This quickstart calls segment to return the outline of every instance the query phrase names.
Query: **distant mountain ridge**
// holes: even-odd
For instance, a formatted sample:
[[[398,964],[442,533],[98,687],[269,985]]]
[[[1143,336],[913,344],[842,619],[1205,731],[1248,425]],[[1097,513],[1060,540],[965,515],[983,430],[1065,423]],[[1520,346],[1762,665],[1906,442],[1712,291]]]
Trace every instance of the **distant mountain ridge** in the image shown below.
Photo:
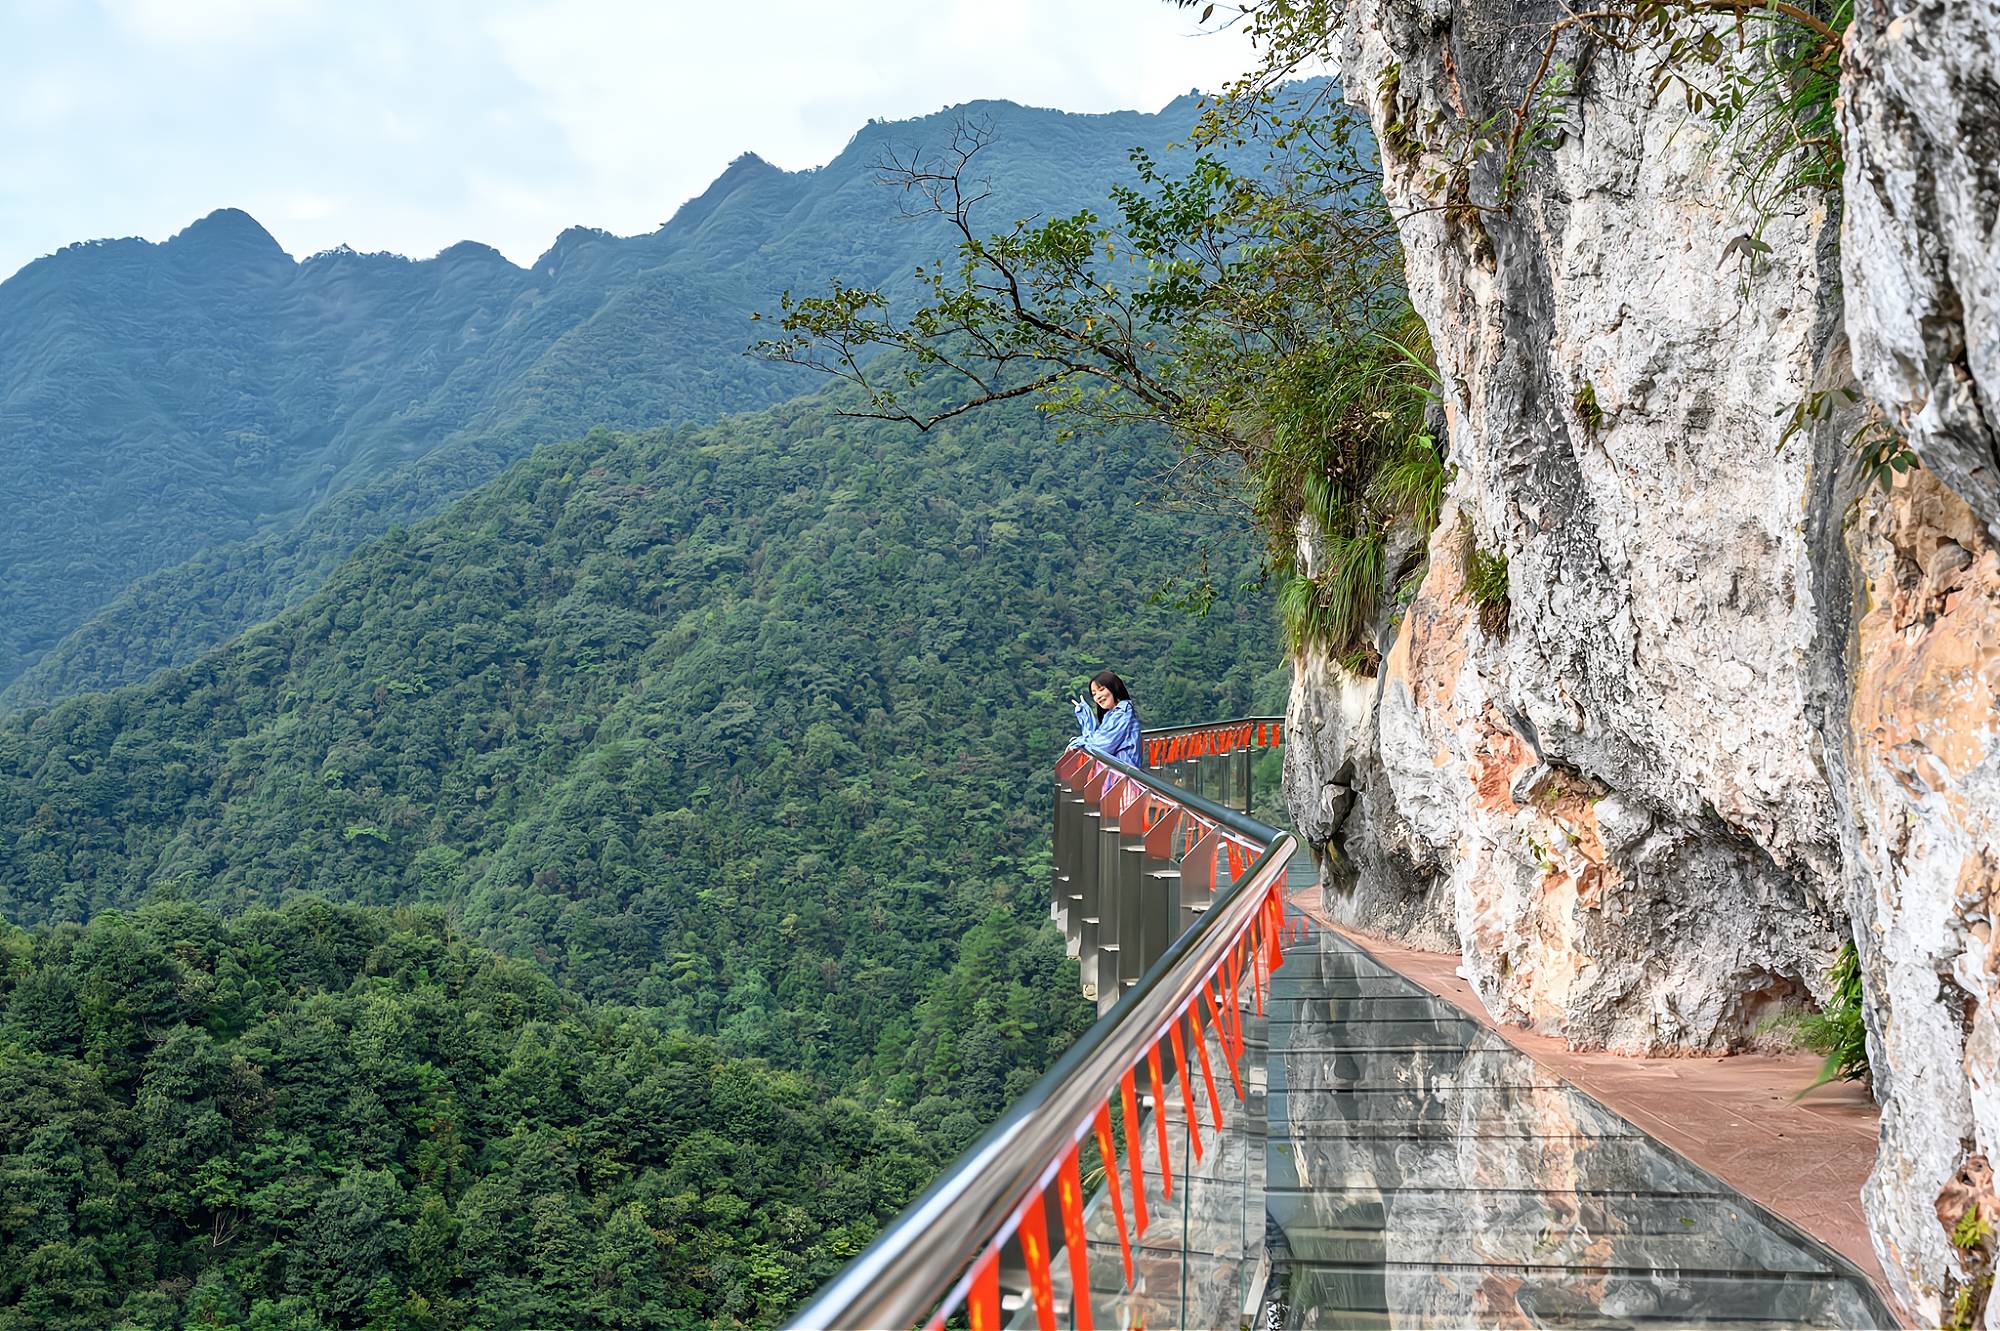
[[[833,275],[890,285],[950,243],[938,227],[905,220],[872,169],[890,145],[939,144],[962,117],[988,123],[995,137],[979,168],[994,187],[987,223],[1096,205],[1126,172],[1129,148],[1156,148],[1185,134],[1198,104],[1185,96],[1158,112],[1079,115],[977,101],[910,122],[870,122],[828,166],[790,173],[746,153],[659,230],[630,238],[573,226],[527,269],[475,241],[461,242],[424,261],[337,248],[296,261],[247,213],[222,208],[163,243],[122,240],[81,243],[30,264],[0,286],[0,485],[16,500],[0,549],[0,705],[31,705],[77,691],[125,683],[192,656],[307,595],[359,543],[463,495],[539,444],[600,425],[623,428],[705,420],[778,401],[812,386],[797,373],[746,357],[750,310],[773,307],[781,290],[816,287]]]

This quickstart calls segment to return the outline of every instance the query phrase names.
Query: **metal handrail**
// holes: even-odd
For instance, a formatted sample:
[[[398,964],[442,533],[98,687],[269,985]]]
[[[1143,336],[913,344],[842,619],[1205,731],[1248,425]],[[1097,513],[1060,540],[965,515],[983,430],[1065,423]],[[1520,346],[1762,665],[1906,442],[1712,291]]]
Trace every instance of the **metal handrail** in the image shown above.
[[[1262,906],[1266,895],[1284,873],[1297,844],[1290,835],[1114,759],[1093,755],[1097,761],[1202,817],[1226,827],[1262,849],[1249,868],[1098,1022],[966,1152],[785,1325],[798,1331],[825,1331],[830,1328],[899,1328],[915,1326],[950,1295],[962,1274],[1012,1219],[1025,1199],[1050,1183],[1064,1154],[1125,1072],[1144,1056],[1199,993],[1201,984]]]
[[[1136,768],[1103,754],[1091,753],[1093,760],[1141,783],[1162,797],[1239,833],[1253,844],[1268,848],[1288,834],[1240,811],[1213,802],[1200,795],[1166,781],[1147,769]]]

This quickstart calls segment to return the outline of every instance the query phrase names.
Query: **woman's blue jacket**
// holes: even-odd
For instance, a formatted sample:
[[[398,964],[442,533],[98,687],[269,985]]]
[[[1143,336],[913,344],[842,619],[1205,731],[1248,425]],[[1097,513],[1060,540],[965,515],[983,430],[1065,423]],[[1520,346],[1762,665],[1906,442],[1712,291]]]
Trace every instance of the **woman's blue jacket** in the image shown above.
[[[1140,722],[1130,700],[1121,700],[1099,718],[1087,702],[1077,700],[1075,710],[1081,733],[1068,747],[1082,747],[1091,752],[1116,759],[1131,766],[1141,768],[1145,766],[1140,741]]]

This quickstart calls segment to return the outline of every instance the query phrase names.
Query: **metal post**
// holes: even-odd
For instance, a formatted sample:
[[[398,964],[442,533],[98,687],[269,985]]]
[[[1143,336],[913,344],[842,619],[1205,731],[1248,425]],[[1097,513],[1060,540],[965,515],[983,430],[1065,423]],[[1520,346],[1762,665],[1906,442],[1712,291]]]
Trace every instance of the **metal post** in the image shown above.
[[[1059,794],[1058,811],[1062,816],[1058,822],[1056,857],[1062,880],[1057,887],[1061,895],[1057,904],[1069,954],[1079,956],[1082,928],[1084,891],[1094,865],[1083,852],[1089,845],[1094,825],[1092,809],[1078,790],[1066,786]]]
[[[1136,984],[1157,957],[1150,949],[1151,939],[1141,922],[1146,913],[1147,884],[1143,873],[1144,849],[1143,838],[1136,829],[1120,836],[1117,857],[1116,893],[1122,909],[1121,926],[1119,935],[1120,961],[1118,969],[1119,982],[1108,1003],[1102,988],[1099,995],[1100,1014],[1108,1012],[1111,1004]]]
[[[1052,835],[1051,914],[1068,939],[1071,934],[1068,917],[1068,896],[1072,865],[1067,856],[1067,843],[1074,814],[1071,791],[1059,777],[1054,784],[1054,810]]]

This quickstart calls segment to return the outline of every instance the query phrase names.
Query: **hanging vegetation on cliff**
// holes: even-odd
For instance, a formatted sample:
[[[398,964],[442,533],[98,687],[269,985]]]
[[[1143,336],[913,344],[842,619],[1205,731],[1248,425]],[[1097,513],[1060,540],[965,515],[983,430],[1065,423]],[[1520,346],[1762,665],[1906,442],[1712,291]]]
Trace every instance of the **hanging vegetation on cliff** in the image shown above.
[[[869,394],[862,414],[926,429],[972,409],[1024,396],[1084,424],[1147,421],[1168,427],[1183,449],[1164,486],[1176,503],[1243,505],[1265,533],[1290,645],[1344,655],[1358,648],[1381,589],[1386,525],[1399,519],[1435,522],[1444,463],[1422,424],[1434,379],[1428,339],[1402,291],[1402,258],[1367,125],[1323,82],[1232,96],[1210,106],[1176,172],[1141,150],[1132,154],[1139,185],[1113,191],[1111,219],[1086,211],[982,233],[980,209],[989,192],[977,175],[988,132],[965,122],[942,151],[908,153],[884,162],[880,176],[920,214],[942,216],[959,238],[955,257],[918,270],[923,297],[915,309],[893,309],[881,290],[837,284],[824,294],[783,298],[780,336],[758,344],[762,354],[856,383]],[[1327,557],[1299,567],[1301,520]]]

